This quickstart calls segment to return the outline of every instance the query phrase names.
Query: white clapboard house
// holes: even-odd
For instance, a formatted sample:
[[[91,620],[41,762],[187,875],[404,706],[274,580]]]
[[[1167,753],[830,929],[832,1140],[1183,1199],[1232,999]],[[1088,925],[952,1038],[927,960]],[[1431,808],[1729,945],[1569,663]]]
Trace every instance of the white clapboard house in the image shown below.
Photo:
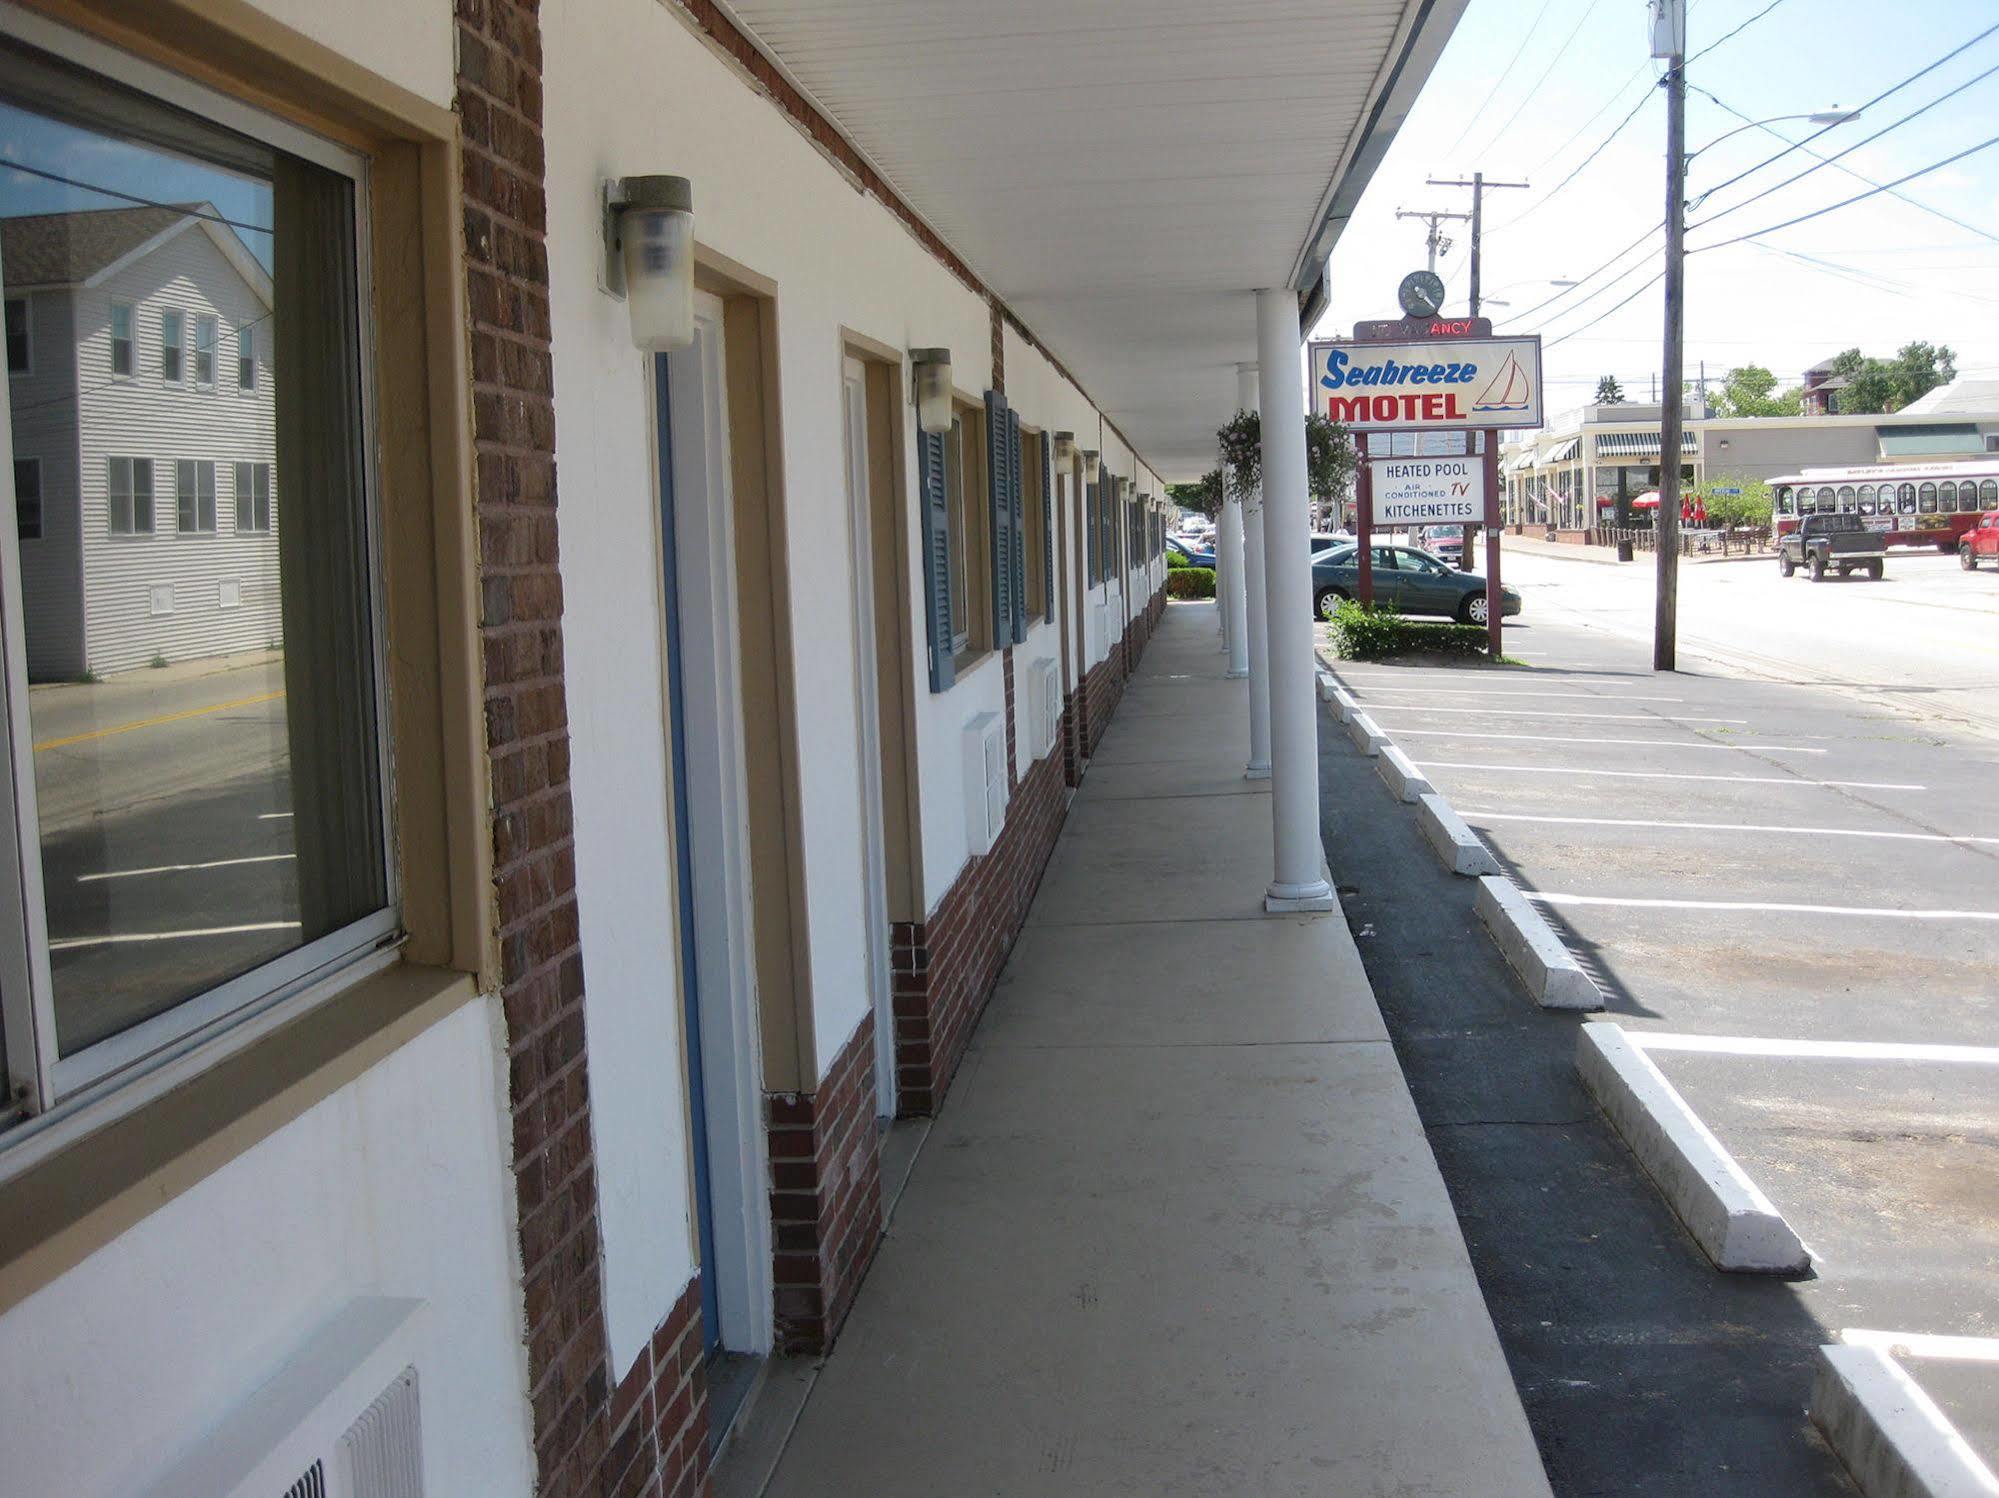
[[[4,253],[5,323],[23,595],[30,677],[44,681],[279,646],[271,277],[236,232],[207,204],[25,215],[0,219],[0,252]]]

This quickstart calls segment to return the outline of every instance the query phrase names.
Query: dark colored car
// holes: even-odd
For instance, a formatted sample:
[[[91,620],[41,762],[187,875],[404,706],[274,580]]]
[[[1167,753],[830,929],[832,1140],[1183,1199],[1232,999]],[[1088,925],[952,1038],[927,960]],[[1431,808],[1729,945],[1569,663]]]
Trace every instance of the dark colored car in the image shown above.
[[[1404,614],[1438,615],[1474,625],[1487,622],[1486,581],[1481,575],[1458,570],[1431,553],[1413,547],[1377,545],[1371,551],[1375,602],[1392,605]],[[1351,544],[1321,553],[1313,562],[1314,612],[1321,619],[1330,618],[1339,600],[1358,596],[1358,549]],[[1521,613],[1521,598],[1513,589],[1501,587],[1502,615],[1507,618]]]
[[[1885,572],[1886,533],[1870,528],[1862,515],[1852,512],[1814,514],[1803,517],[1797,529],[1779,538],[1778,561],[1780,575],[1788,579],[1803,567],[1814,582],[1822,581],[1829,571],[1836,571],[1842,579],[1857,569],[1865,572],[1872,580],[1880,580]]]
[[[1166,547],[1169,552],[1178,556],[1189,566],[1213,569],[1216,565],[1215,552],[1211,549],[1196,549],[1177,538],[1169,536],[1166,542]]]

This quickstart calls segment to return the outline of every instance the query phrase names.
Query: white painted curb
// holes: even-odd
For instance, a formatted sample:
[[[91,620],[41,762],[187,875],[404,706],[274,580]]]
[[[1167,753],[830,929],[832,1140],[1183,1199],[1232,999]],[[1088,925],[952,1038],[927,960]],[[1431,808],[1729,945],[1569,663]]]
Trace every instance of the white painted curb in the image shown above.
[[[1467,876],[1497,875],[1502,872],[1499,861],[1478,836],[1458,815],[1443,796],[1436,794],[1423,794],[1418,801],[1418,821],[1423,834],[1448,869],[1455,874]]]
[[[1387,740],[1386,736],[1374,721],[1366,713],[1357,711],[1347,720],[1349,735],[1356,747],[1367,757],[1376,757]]]
[[[1883,1348],[1823,1345],[1808,1412],[1854,1477],[1865,1498],[1991,1498],[1999,1493],[1999,1479],[1976,1455],[1916,1381]]]
[[[1317,692],[1320,700],[1328,702],[1332,701],[1338,688],[1336,679],[1329,673],[1321,671],[1317,674]]]
[[[1384,743],[1377,759],[1377,771],[1398,801],[1412,804],[1421,797],[1432,793],[1433,788],[1421,772],[1414,767],[1403,752],[1391,743]]]
[[[1601,992],[1552,931],[1542,914],[1526,900],[1509,879],[1495,874],[1480,876],[1474,909],[1535,1001],[1545,1008],[1592,1010],[1603,1008]]]
[[[1753,1183],[1645,1053],[1619,1025],[1603,1021],[1581,1027],[1575,1061],[1582,1080],[1704,1252],[1721,1270],[1794,1274],[1810,1267],[1811,1255],[1774,1206]]]
[[[1361,710],[1357,701],[1341,685],[1334,683],[1331,699],[1342,724],[1350,724],[1355,716],[1359,714]]]

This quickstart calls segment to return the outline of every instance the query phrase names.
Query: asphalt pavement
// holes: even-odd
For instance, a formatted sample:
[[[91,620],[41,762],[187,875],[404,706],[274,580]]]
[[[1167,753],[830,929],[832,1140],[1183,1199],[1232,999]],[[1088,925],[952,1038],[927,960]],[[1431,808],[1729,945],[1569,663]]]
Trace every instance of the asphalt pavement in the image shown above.
[[[1843,1327],[1999,1339],[1999,795],[1999,744],[1976,731],[1987,705],[1963,673],[1941,699],[1920,689],[1943,670],[1911,620],[1936,615],[1976,627],[1984,607],[1875,601],[1865,684],[1836,653],[1822,673],[1790,660],[1777,681],[1691,651],[1671,676],[1649,670],[1649,580],[1539,557],[1511,574],[1529,595],[1525,626],[1508,630],[1518,669],[1340,666],[1356,697],[1487,842],[1600,984],[1607,1013],[1596,1022],[1540,1012],[1529,1003],[1470,914],[1470,882],[1446,874],[1332,719],[1321,719],[1326,848],[1559,1493],[1840,1493],[1846,1479],[1804,1417],[1815,1349]],[[1815,1252],[1814,1275],[1791,1283],[1713,1270],[1574,1079],[1574,1027],[1607,1020],[1658,1040],[1648,1054]],[[1999,1462],[1999,1363],[1923,1363],[1969,1441]],[[1978,651],[1961,650],[1944,666],[1976,675]]]

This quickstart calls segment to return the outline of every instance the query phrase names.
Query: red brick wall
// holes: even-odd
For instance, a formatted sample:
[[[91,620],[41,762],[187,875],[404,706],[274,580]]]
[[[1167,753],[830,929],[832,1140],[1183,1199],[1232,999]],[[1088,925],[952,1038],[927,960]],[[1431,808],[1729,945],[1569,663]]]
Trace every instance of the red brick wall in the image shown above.
[[[822,1353],[830,1348],[872,1258],[881,1234],[882,1218],[874,1061],[874,1020],[870,1013],[845,1044],[814,1094],[771,1094],[765,1099],[771,1160],[777,1349],[792,1353]]]
[[[905,1117],[935,1114],[1025,916],[1065,815],[1068,801],[1061,758],[1050,753],[1035,763],[1010,800],[1005,826],[990,853],[974,857],[923,923],[898,922],[892,928],[899,1114]]]
[[[705,1488],[707,1451],[699,1286],[690,1282],[624,1380],[613,1390],[605,1324],[576,896],[563,655],[541,121],[541,40],[534,0],[457,0],[457,108],[463,126],[463,232],[469,313],[487,747],[492,769],[494,862],[501,954],[500,986],[509,1049],[513,1158],[538,1494],[550,1498],[599,1493],[667,1498]]]

